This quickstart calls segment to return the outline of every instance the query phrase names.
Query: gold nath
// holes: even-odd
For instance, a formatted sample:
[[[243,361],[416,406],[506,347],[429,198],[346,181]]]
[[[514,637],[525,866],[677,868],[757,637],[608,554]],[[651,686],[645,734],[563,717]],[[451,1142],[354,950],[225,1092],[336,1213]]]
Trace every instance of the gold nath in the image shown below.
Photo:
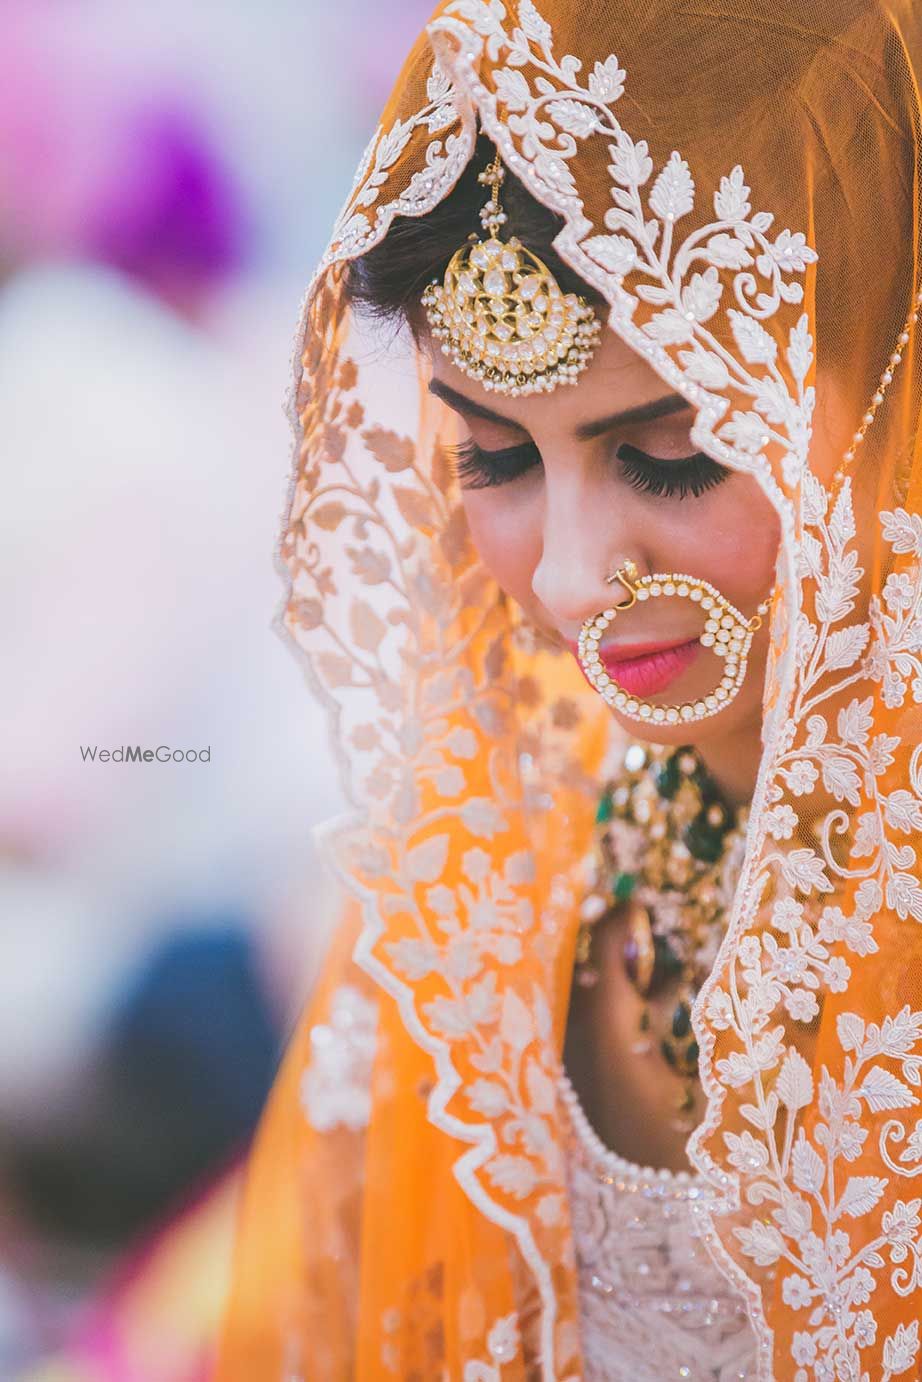
[[[588,680],[606,702],[630,718],[641,722],[674,724],[705,719],[726,709],[739,692],[747,673],[747,661],[753,638],[770,608],[774,589],[749,620],[708,581],[682,573],[657,573],[638,578],[637,564],[629,560],[606,580],[608,584],[618,582],[627,597],[583,622],[578,637],[578,659]],[[697,604],[706,618],[698,642],[723,661],[724,675],[711,693],[685,703],[662,706],[630,693],[605,669],[599,652],[600,642],[609,625],[621,611],[629,609],[636,603],[660,597],[679,597]]]
[[[600,334],[601,324],[584,297],[563,292],[547,266],[514,236],[505,241],[497,235],[507,216],[499,204],[499,187],[506,173],[498,154],[477,180],[491,187],[491,197],[479,214],[489,238],[483,241],[473,232],[449,262],[442,283],[430,283],[421,298],[434,338],[441,342],[441,349],[462,372],[481,383],[485,389],[515,396],[551,390],[559,383],[573,384],[587,365]]]

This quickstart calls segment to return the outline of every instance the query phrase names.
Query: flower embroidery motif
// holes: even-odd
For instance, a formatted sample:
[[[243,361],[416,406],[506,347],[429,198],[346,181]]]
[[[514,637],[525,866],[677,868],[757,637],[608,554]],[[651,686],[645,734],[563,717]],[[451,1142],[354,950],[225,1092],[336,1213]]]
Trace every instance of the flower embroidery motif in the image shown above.
[[[308,1120],[317,1131],[326,1132],[341,1126],[356,1131],[368,1125],[371,1106],[371,1076],[377,1041],[377,1004],[365,998],[353,984],[341,984],[332,997],[328,1022],[313,1025],[310,1032],[311,1058],[301,1078],[301,1101]]]
[[[395,214],[421,214],[448,190],[464,167],[470,155],[473,140],[469,131],[450,133],[435,141],[431,136],[448,130],[457,123],[458,115],[454,89],[436,60],[427,81],[427,104],[408,120],[398,120],[386,131],[379,127],[370,141],[360,162],[347,201],[334,226],[327,258],[354,257],[377,241]],[[387,183],[390,170],[403,154],[411,140],[425,137],[425,167],[412,176],[408,186],[397,200],[381,203],[380,196]],[[374,220],[369,217],[371,207],[375,212]]]
[[[734,1230],[741,1250],[756,1266],[783,1265],[782,1298],[790,1310],[806,1314],[792,1346],[797,1382],[820,1376],[861,1375],[861,1352],[876,1343],[876,1324],[868,1309],[878,1273],[889,1261],[892,1288],[905,1296],[922,1285],[919,1199],[895,1201],[870,1224],[890,1178],[849,1173],[848,1166],[868,1152],[869,1128],[878,1128],[879,1167],[907,1177],[922,1173],[922,1141],[908,1131],[901,1112],[918,1106],[922,1066],[922,1013],[907,1004],[877,1024],[840,1010],[835,1027],[843,1056],[839,1078],[823,1063],[817,1089],[809,1063],[772,1023],[780,999],[793,1023],[808,1023],[817,1015],[816,993],[847,994],[854,964],[877,951],[874,918],[885,908],[904,920],[922,921],[922,892],[915,848],[899,841],[922,826],[922,782],[918,749],[913,751],[908,776],[912,788],[887,791],[884,782],[901,742],[893,735],[871,736],[875,681],[887,705],[917,672],[911,649],[922,627],[922,534],[905,509],[881,514],[884,539],[912,561],[888,579],[882,602],[872,601],[869,624],[849,624],[861,573],[850,551],[855,531],[847,482],[832,508],[824,490],[808,480],[807,502],[817,547],[817,621],[803,620],[801,670],[789,721],[773,766],[767,800],[780,801],[783,786],[796,797],[821,789],[856,809],[851,869],[837,857],[834,810],[820,820],[819,848],[774,852],[768,842],[757,865],[756,888],[778,871],[801,896],[774,902],[771,929],[740,939],[719,986],[713,984],[705,998],[704,1022],[717,1031],[734,1031],[740,1049],[717,1061],[717,1076],[728,1088],[749,1090],[753,1099],[741,1109],[758,1140],[749,1165],[741,1163],[732,1133],[723,1135],[750,1198],[772,1208],[751,1227]],[[885,1377],[897,1377],[917,1360],[918,1328],[900,1326],[884,1342]],[[855,878],[851,911],[821,902],[834,876]],[[771,824],[783,806],[770,806],[765,825],[775,841],[786,836]],[[834,696],[839,706],[832,726],[821,710]],[[849,701],[841,694],[852,685],[868,692]],[[807,1131],[803,1112],[815,1106],[819,1115]],[[879,1126],[879,1115],[892,1110],[898,1115]]]
[[[464,1372],[464,1382],[501,1382],[503,1365],[519,1357],[519,1336],[516,1313],[512,1313],[497,1320],[490,1329],[487,1339],[487,1349],[492,1362],[470,1361],[466,1364]]]

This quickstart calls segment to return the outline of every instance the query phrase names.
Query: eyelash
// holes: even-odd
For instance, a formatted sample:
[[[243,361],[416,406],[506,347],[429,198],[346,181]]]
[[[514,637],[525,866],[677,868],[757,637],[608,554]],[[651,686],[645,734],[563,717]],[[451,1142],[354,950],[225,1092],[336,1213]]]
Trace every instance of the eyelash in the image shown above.
[[[665,461],[653,457],[624,442],[616,452],[626,479],[636,490],[658,497],[683,499],[689,495],[696,497],[722,483],[730,474],[729,470],[702,452],[673,461]],[[540,462],[540,456],[534,444],[527,443],[493,452],[483,451],[471,438],[449,449],[449,455],[460,483],[467,488],[484,488],[502,485],[518,478]]]

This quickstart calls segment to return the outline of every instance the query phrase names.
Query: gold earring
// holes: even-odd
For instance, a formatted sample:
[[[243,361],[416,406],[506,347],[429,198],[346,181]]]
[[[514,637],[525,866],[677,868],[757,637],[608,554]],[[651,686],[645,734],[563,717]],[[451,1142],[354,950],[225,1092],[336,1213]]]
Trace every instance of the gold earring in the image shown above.
[[[642,723],[684,723],[702,720],[725,710],[739,692],[746,675],[748,655],[753,638],[769,609],[774,589],[749,620],[711,584],[701,579],[678,573],[659,573],[636,579],[636,565],[627,562],[608,578],[608,583],[619,582],[632,597],[622,605],[613,605],[583,622],[578,639],[578,658],[587,678],[604,700],[627,716]],[[631,607],[634,603],[665,596],[687,599],[699,605],[707,617],[699,641],[724,662],[724,675],[714,691],[694,701],[662,706],[632,695],[617,683],[603,665],[598,650],[603,633],[621,610]]]
[[[474,232],[450,260],[441,285],[436,281],[428,285],[420,298],[435,339],[441,342],[441,349],[464,374],[480,382],[485,389],[515,396],[551,390],[559,383],[574,384],[588,363],[600,335],[601,323],[583,296],[563,292],[545,263],[514,237],[504,242],[497,233],[507,218],[499,202],[499,187],[506,174],[498,153],[477,180],[491,187],[491,196],[479,215],[489,238],[482,241]]]

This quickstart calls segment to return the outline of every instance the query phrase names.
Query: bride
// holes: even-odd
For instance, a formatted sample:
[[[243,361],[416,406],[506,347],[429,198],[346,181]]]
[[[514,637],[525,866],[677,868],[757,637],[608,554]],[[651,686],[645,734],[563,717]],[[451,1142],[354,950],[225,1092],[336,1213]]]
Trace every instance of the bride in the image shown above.
[[[451,0],[440,6],[407,59],[304,302],[290,403],[296,450],[278,555],[287,593],[278,617],[327,713],[354,813],[326,830],[327,855],[341,882],[341,913],[321,976],[287,1054],[252,1154],[217,1380],[392,1378],[426,1380],[884,1379],[920,1376],[922,1084],[921,918],[922,518],[918,512],[920,73],[922,23],[907,0],[690,7]]]

